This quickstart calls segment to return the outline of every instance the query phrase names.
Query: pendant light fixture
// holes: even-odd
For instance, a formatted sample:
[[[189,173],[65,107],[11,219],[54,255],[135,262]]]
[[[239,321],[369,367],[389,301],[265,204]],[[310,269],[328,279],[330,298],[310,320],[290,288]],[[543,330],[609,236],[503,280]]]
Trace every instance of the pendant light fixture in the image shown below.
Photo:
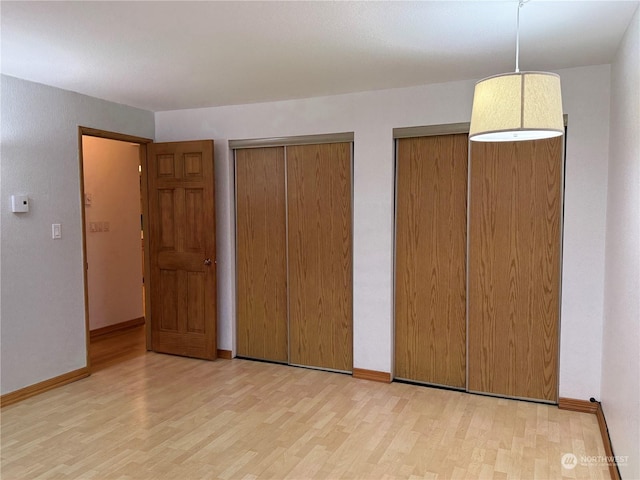
[[[519,72],[519,34],[520,10],[527,0],[520,0],[518,4],[517,17],[516,50],[516,65],[515,72],[491,76],[477,82],[475,87],[469,136],[470,140],[489,142],[531,140],[561,136],[564,132],[560,79],[557,74],[545,72]]]

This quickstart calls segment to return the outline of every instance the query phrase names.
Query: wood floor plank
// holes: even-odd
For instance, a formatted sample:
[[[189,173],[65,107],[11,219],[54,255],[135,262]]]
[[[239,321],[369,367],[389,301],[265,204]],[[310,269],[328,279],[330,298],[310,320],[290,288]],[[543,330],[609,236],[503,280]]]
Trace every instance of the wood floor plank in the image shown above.
[[[1,453],[2,479],[145,479],[370,478],[610,478],[607,464],[578,464],[573,470],[563,468],[560,461],[565,452],[588,456],[606,455],[595,415],[562,410],[552,406],[405,384],[372,382],[340,374],[237,359],[212,362],[145,352],[97,370],[91,377],[2,408]]]
[[[90,356],[92,373],[146,353],[145,336],[145,325],[138,325],[124,330],[120,330],[95,337],[91,339]]]

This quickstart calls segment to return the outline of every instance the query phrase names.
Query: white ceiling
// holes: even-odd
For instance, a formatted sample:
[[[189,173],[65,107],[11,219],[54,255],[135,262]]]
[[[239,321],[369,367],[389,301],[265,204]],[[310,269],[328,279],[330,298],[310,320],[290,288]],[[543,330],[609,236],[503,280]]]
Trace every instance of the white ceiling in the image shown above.
[[[1,1],[1,73],[153,111],[158,111],[290,99],[478,78],[514,70],[517,0],[501,1],[343,2],[211,2],[85,2],[15,2]],[[521,9],[521,70],[547,70],[609,63],[640,1],[566,1],[532,0]]]

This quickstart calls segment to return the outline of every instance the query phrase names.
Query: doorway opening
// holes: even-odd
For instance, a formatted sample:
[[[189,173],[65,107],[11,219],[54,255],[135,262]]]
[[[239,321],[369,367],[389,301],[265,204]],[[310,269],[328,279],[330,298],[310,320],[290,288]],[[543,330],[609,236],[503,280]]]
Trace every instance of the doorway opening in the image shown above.
[[[80,184],[81,188],[83,237],[84,280],[87,363],[91,372],[142,354],[148,349],[150,332],[147,326],[149,303],[144,287],[144,279],[148,277],[148,252],[145,248],[146,176],[146,144],[152,140],[79,127]]]

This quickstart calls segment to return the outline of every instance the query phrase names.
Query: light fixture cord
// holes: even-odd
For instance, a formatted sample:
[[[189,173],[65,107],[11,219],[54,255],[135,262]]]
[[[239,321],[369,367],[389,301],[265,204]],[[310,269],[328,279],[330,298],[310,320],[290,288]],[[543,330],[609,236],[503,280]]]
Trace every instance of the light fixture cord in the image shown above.
[[[516,54],[515,71],[517,74],[520,70],[519,69],[519,47],[520,33],[519,35],[520,27],[520,10],[524,4],[524,0],[519,0],[519,2],[517,10],[517,20],[516,43]]]

